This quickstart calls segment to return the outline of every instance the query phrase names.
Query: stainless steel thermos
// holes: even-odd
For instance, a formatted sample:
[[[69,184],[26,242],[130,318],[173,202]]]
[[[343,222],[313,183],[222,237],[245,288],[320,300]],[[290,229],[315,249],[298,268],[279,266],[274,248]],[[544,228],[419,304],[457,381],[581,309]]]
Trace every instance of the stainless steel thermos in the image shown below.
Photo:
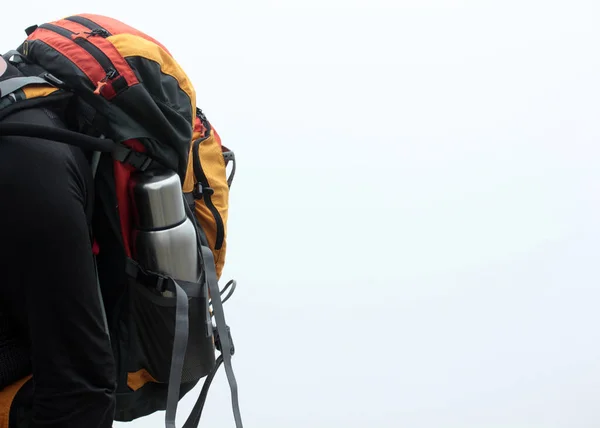
[[[145,269],[170,276],[176,281],[186,281],[200,285],[202,270],[198,250],[196,229],[186,214],[180,177],[174,172],[155,172],[145,171],[133,173],[129,181],[129,194],[132,204],[133,224],[131,236],[133,258]],[[204,286],[199,294],[188,294],[188,337],[182,374],[182,382],[196,380],[208,374],[215,364],[215,355],[213,345],[213,328],[209,306],[208,289]],[[147,355],[153,355],[148,363],[152,373],[160,373],[160,379],[168,379],[170,371],[170,358],[164,357],[171,354],[169,348],[176,332],[176,307],[156,306],[149,300],[137,302],[139,311],[143,312],[144,326],[137,326],[143,341],[149,348]],[[175,297],[173,291],[167,290],[161,293],[164,298],[171,299]],[[178,283],[185,293],[195,289],[188,284]]]
[[[132,238],[134,258],[145,268],[156,272],[170,275],[176,280],[183,280],[197,283],[201,274],[198,259],[196,232],[193,225],[186,215],[180,177],[174,172],[137,172],[131,177],[129,190],[133,208],[134,228]]]

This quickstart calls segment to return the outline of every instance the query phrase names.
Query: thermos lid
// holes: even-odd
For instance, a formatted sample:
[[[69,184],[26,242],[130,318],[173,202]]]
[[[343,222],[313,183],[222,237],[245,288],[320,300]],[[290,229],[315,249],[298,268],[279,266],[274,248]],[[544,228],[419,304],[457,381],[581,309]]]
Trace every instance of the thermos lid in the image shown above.
[[[186,218],[180,178],[175,172],[165,172],[147,171],[132,174],[129,187],[130,197],[133,204],[133,216],[136,228],[143,230],[152,230],[172,227],[183,222]]]

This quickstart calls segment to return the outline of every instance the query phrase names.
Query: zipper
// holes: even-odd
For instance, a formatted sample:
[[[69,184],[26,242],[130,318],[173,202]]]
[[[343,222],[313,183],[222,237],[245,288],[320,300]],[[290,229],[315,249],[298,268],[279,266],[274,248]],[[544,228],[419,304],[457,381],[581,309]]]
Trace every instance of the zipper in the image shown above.
[[[199,145],[204,141],[210,137],[210,128],[208,123],[204,123],[208,133],[204,137],[200,138],[193,143],[193,164],[194,174],[197,181],[194,191],[194,197],[202,197],[206,205],[212,214],[216,224],[216,235],[215,250],[219,250],[222,248],[224,240],[224,224],[221,216],[218,210],[212,201],[211,197],[214,193],[214,189],[211,188],[207,178],[202,168],[199,155]],[[204,117],[199,116],[202,120]]]
[[[115,66],[109,58],[97,47],[86,38],[79,35],[79,34],[52,24],[42,24],[40,27],[54,32],[73,41],[87,51],[99,64],[105,71],[105,76],[98,84],[97,92],[109,79],[116,78],[119,74]],[[100,28],[95,32],[96,29],[92,29],[91,33],[85,33],[91,35],[99,35],[104,37]]]
[[[95,35],[99,35],[105,38],[113,35],[109,31],[97,24],[90,19],[79,16],[72,16],[70,17],[64,18],[69,21],[74,22],[81,25],[86,27],[92,31],[86,34]]]
[[[104,38],[110,37],[111,35],[107,30],[100,28],[97,29],[93,29],[92,31],[84,33],[87,34],[90,36],[100,36]]]

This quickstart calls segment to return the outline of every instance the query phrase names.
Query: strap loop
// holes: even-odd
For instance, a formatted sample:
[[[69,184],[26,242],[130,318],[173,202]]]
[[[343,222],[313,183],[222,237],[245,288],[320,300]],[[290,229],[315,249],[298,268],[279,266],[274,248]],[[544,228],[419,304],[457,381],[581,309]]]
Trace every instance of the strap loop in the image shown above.
[[[225,163],[226,168],[230,161],[231,163],[232,161],[232,169],[230,174],[227,180],[228,186],[230,189],[235,175],[236,170],[236,166],[235,153],[227,148],[223,146],[222,151],[223,149],[223,156]]]

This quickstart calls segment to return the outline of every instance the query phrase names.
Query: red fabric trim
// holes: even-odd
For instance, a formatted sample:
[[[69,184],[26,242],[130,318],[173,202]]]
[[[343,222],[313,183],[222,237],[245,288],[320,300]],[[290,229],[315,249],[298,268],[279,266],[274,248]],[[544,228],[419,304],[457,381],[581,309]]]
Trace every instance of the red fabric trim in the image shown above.
[[[135,169],[133,166],[113,160],[114,170],[115,187],[120,219],[122,235],[125,250],[127,257],[132,257],[131,236],[132,223],[131,212],[131,204],[128,192],[128,185],[131,174]],[[124,144],[139,152],[146,152],[145,147],[137,140],[126,140]]]
[[[103,52],[110,60],[121,75],[124,76],[129,86],[139,83],[136,75],[127,62],[113,44],[104,38],[99,36],[90,36],[88,34],[91,30],[84,26],[75,22],[63,19],[52,23],[55,25],[76,33],[73,37],[80,37],[85,38]]]
[[[121,54],[111,42],[101,37],[88,37],[87,40],[89,41],[101,50],[110,60],[115,66],[120,75],[126,78],[129,87],[130,86],[140,83],[135,73]]]
[[[194,127],[193,132],[196,133],[201,134],[199,135],[204,136],[206,132],[206,129],[203,124],[200,118],[196,116],[195,119],[194,123]]]
[[[52,24],[69,30],[73,32],[78,33],[90,32],[91,30],[84,26],[78,23],[71,21],[63,19],[60,20],[52,22]],[[81,34],[82,36],[85,34]]]
[[[103,69],[91,55],[81,47],[73,42],[49,30],[39,28],[26,39],[31,42],[37,40],[44,42],[75,64],[92,82],[96,83],[105,77],[105,73]]]
[[[127,190],[127,184],[129,180],[131,172],[128,170],[127,166],[114,159],[114,173],[115,187],[119,213],[120,219],[122,237],[124,245],[125,252],[128,257],[131,257],[130,236],[131,232],[130,211],[130,205]]]
[[[113,87],[111,83],[109,83],[99,88],[99,92],[105,99],[110,101],[110,100],[116,96],[116,92]]]

